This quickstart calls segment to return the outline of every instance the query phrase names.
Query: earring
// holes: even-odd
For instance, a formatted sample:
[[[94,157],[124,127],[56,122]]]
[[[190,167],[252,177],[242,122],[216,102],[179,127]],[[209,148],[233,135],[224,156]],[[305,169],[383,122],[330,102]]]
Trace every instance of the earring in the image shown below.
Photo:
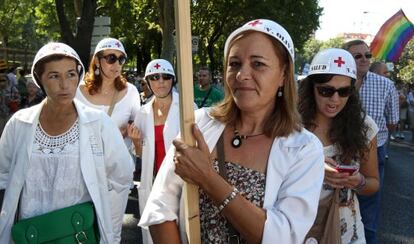
[[[95,75],[98,76],[100,75],[100,71],[99,67],[97,67],[94,72]]]
[[[278,97],[282,97],[283,96],[283,92],[281,86],[278,90],[277,95]]]

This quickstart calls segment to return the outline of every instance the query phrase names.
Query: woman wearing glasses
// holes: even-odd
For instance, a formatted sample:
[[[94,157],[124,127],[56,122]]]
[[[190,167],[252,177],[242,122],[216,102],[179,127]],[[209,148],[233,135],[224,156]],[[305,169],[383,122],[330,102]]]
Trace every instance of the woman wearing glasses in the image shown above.
[[[124,142],[128,148],[131,144],[130,140],[126,138],[128,122],[134,119],[140,106],[140,97],[137,88],[128,82],[121,74],[123,65],[125,64],[127,56],[124,48],[122,44],[119,40],[112,38],[105,38],[98,43],[91,61],[84,82],[81,83],[75,97],[88,106],[104,111],[109,115],[114,123],[120,130],[124,138]],[[115,243],[119,243],[122,224],[122,216],[117,213],[121,218],[114,224],[114,228],[118,234],[115,238]],[[124,212],[126,207],[128,198],[121,202]]]
[[[105,38],[97,44],[94,54],[90,63],[88,72],[85,77],[85,81],[79,87],[76,97],[87,105],[104,111],[108,114],[119,128],[125,139],[127,133],[126,129],[129,121],[134,119],[138,110],[141,106],[139,93],[136,87],[128,82],[122,75],[122,68],[126,61],[127,55],[123,46],[119,40],[112,38]],[[127,147],[131,143],[127,143]]]
[[[172,90],[176,82],[175,73],[173,67],[167,60],[160,59],[156,59],[147,64],[144,78],[153,94],[153,98],[141,108],[134,121],[134,125],[128,127],[128,134],[131,138],[135,146],[136,155],[142,159],[141,183],[138,190],[139,196],[139,206],[141,215],[152,187],[153,180],[157,173],[165,156],[166,152],[171,145],[173,140],[178,134],[180,130],[179,109],[179,98],[177,93]],[[143,230],[143,243],[152,243],[148,230]]]
[[[379,186],[376,150],[376,136],[378,128],[373,120],[363,112],[355,89],[356,71],[356,64],[351,54],[345,50],[332,48],[321,51],[314,58],[310,67],[310,72],[308,77],[302,81],[299,91],[299,108],[305,127],[314,133],[320,140],[324,146],[325,162],[325,175],[323,188],[321,193],[317,219],[308,235],[309,239],[315,238],[322,244],[330,233],[323,233],[326,222],[325,216],[329,211],[329,204],[321,204],[326,200],[330,202],[334,201],[334,191],[338,188],[339,202],[339,219],[335,219],[336,235],[340,243],[365,243],[364,230],[359,209],[358,199],[354,194],[367,195],[374,194]],[[327,226],[326,230],[333,230]]]

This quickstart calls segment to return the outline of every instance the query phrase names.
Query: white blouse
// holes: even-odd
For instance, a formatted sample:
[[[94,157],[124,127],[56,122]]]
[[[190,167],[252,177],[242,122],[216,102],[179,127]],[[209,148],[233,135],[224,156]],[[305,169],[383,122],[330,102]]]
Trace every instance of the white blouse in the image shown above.
[[[127,92],[125,96],[119,101],[115,105],[111,117],[112,121],[120,128],[126,125],[130,120],[133,121],[141,105],[140,100],[140,96],[137,89],[133,84],[127,83]],[[97,105],[92,103],[85,97],[81,91],[79,87],[76,93],[76,98],[80,100],[80,101],[88,106],[105,112],[106,113],[108,112],[110,105]]]
[[[343,189],[342,194],[347,194],[342,197],[347,199],[350,204],[347,206],[340,206],[339,211],[340,219],[341,239],[341,243],[365,244],[364,226],[362,222],[361,217],[359,206],[358,198],[353,194],[351,189]],[[367,136],[368,142],[369,144],[378,132],[378,128],[374,120],[370,116],[366,115],[365,123],[368,127]],[[335,144],[324,147],[324,155],[327,157],[334,158],[340,154],[339,148]],[[334,193],[333,188],[332,188],[324,184],[321,192],[320,199],[323,199]],[[353,201],[351,200],[353,197]]]
[[[50,136],[42,129],[40,122],[36,128],[30,160],[28,164],[27,175],[23,188],[20,203],[20,212],[19,219],[25,219],[47,213],[52,211],[88,201],[92,201],[83,179],[80,166],[79,124],[77,119],[69,130],[57,136]]]

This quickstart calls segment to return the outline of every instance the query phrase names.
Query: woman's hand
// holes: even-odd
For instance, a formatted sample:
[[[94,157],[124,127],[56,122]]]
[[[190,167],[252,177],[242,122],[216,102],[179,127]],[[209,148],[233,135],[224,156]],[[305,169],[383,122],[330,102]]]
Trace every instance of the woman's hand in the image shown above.
[[[192,128],[193,134],[195,138],[197,146],[193,147],[186,144],[179,139],[175,139],[173,143],[176,148],[174,159],[175,165],[175,173],[187,182],[201,186],[208,179],[208,175],[215,172],[212,166],[212,161],[208,147],[201,132],[195,124],[194,124]]]
[[[128,135],[128,130],[127,132],[129,124],[128,125],[120,127],[119,129],[123,138],[126,138]]]
[[[355,178],[355,176],[350,176],[349,173],[345,172],[341,173],[336,170],[336,167],[338,164],[335,160],[329,157],[325,157],[325,174],[324,183],[329,185],[332,187],[337,188],[341,188],[348,187],[349,183],[350,182],[354,182]]]
[[[127,135],[132,141],[135,147],[136,151],[142,147],[142,133],[140,129],[136,127],[134,123],[130,123],[132,124],[128,124],[126,128]]]

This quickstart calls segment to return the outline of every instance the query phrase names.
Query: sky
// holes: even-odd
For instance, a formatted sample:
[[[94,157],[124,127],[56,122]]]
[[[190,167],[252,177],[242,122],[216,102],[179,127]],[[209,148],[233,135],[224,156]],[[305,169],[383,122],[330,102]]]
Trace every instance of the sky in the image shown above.
[[[344,1],[334,0],[319,0],[319,6],[324,7],[323,14],[320,18],[320,26],[315,35],[317,40],[327,40],[335,37],[342,32],[365,33],[375,35],[385,21],[394,15],[401,8],[413,24],[414,22],[414,0],[348,0]]]

